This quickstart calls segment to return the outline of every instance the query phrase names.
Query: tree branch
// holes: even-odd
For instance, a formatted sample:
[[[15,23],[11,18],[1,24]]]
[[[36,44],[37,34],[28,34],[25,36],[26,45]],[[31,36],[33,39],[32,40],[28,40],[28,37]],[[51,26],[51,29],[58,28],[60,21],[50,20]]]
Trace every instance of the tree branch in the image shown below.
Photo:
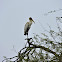
[[[29,45],[31,45],[33,46],[28,48],[40,48],[48,52],[53,54],[57,57],[59,57],[58,53],[57,55],[56,52],[53,51],[48,48],[46,48],[46,47],[33,44],[30,42],[28,42],[32,39],[30,38],[28,38],[27,41]]]

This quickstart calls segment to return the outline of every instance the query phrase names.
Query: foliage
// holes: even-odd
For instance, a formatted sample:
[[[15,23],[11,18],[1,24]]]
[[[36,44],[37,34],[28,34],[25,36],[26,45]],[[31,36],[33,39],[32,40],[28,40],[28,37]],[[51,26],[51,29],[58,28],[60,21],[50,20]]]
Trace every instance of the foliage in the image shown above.
[[[49,25],[50,30],[48,32],[49,34],[48,35],[45,33],[41,33],[41,35],[34,34],[34,37],[32,38],[28,38],[24,40],[27,40],[27,43],[24,48],[23,48],[18,52],[18,56],[15,56],[11,58],[8,58],[4,57],[5,59],[1,62],[7,61],[5,62],[62,62],[62,30],[60,26],[58,25],[60,24],[57,24],[58,32],[55,32],[54,29],[53,31]],[[11,60],[14,58],[17,58],[13,61]],[[61,23],[60,20],[59,22]]]

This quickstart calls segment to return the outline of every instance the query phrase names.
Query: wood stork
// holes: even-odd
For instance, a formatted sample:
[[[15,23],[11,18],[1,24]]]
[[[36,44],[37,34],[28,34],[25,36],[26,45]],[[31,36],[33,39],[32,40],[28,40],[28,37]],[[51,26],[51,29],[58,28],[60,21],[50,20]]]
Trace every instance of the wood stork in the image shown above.
[[[24,29],[24,35],[27,35],[27,39],[28,37],[28,32],[31,27],[33,21],[35,23],[31,17],[29,17],[29,22],[26,23]]]

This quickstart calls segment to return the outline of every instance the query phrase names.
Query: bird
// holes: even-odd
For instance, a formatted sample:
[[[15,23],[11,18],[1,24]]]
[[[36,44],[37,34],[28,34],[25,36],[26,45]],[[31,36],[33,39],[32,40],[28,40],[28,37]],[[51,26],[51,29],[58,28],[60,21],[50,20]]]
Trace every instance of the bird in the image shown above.
[[[29,22],[26,23],[24,27],[24,34],[25,36],[26,34],[28,39],[28,34],[29,30],[30,29],[33,22],[35,23],[32,18],[33,17],[29,17]]]

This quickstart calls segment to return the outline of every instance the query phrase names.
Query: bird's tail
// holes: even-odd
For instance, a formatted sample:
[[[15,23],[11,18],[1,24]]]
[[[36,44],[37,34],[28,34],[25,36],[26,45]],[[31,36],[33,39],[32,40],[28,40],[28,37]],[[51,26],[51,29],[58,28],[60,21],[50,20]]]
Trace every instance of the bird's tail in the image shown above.
[[[24,35],[28,35],[28,32],[25,32]]]

